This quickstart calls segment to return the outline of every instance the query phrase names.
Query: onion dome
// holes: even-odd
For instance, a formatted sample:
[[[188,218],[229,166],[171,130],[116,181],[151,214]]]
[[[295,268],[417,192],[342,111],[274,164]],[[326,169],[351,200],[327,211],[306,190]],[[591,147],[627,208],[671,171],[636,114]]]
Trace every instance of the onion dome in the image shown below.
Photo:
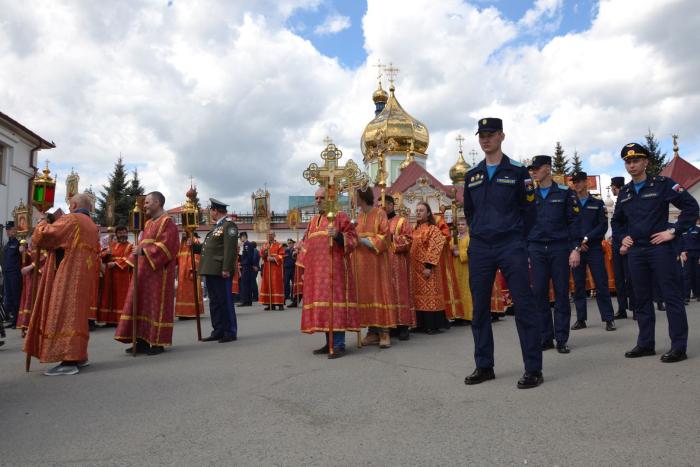
[[[449,175],[454,184],[463,184],[465,181],[467,173],[471,167],[464,161],[462,149],[459,152],[458,161],[450,168]]]
[[[389,95],[382,87],[379,81],[377,90],[373,93],[372,98],[376,106],[378,104],[383,104],[379,110],[380,113],[383,109],[388,100]]]
[[[361,148],[365,162],[374,157],[379,138],[379,145],[386,145],[392,139],[394,144],[391,150],[397,152],[413,151],[418,154],[425,155],[429,144],[429,133],[427,127],[409,114],[401,106],[394,95],[395,87],[391,85],[389,96],[383,108],[375,118],[367,124],[361,138]],[[373,95],[373,99],[377,98],[382,99],[382,91],[380,87]]]

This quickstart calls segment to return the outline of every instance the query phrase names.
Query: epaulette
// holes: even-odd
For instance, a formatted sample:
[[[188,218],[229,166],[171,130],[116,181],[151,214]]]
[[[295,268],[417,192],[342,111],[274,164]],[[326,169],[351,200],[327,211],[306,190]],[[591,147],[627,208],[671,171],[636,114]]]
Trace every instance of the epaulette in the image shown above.
[[[600,194],[592,194],[591,197],[598,200],[602,200],[602,196],[601,198]]]
[[[567,185],[561,184],[557,184],[557,186],[561,189],[565,191],[570,189],[571,188]]]
[[[665,181],[667,177],[658,175],[657,174],[654,178],[655,181],[661,182]]]

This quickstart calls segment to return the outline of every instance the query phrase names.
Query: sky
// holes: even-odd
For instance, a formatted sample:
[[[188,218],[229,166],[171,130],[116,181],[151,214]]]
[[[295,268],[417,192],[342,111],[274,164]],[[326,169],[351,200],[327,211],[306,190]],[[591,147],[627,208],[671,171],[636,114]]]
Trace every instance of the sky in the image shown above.
[[[170,208],[183,202],[192,176],[202,199],[213,197],[229,203],[234,212],[250,212],[252,191],[267,186],[275,212],[287,211],[287,196],[312,193],[301,172],[317,160],[328,135],[348,157],[361,164],[360,136],[373,115],[372,93],[377,87],[377,60],[399,67],[395,95],[405,109],[429,128],[428,168],[438,179],[449,183],[448,171],[457,158],[457,134],[465,135],[465,153],[479,148],[474,133],[479,117],[503,117],[506,136],[503,152],[517,159],[552,153],[559,140],[569,157],[577,150],[589,174],[600,174],[605,187],[609,177],[625,173],[618,154],[625,143],[642,140],[649,129],[659,138],[662,150],[672,155],[671,134],[678,134],[682,156],[700,166],[700,61],[695,50],[700,40],[700,2],[689,0],[263,0],[240,2],[221,0],[124,0],[116,3],[81,0],[0,0],[0,109],[58,146],[40,154],[59,175],[59,198],[63,195],[65,178],[73,167],[81,176],[81,187],[101,188],[121,153],[129,170],[137,169],[147,190],[162,190]]]

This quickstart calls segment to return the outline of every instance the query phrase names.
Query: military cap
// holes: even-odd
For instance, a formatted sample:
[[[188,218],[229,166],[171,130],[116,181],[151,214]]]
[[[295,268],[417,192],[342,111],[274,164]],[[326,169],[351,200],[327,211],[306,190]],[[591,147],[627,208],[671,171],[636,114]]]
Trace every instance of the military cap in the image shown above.
[[[15,227],[15,222],[11,220],[9,221],[7,221],[5,225],[5,229],[10,229]]]
[[[624,177],[620,176],[616,176],[618,177],[612,177],[611,180],[611,186],[614,186],[620,188],[624,186],[625,185],[625,181]]]
[[[629,143],[622,148],[621,153],[621,159],[626,160],[632,158],[638,158],[640,157],[645,158],[649,158],[649,153],[647,149],[643,146],[637,143]]]
[[[209,199],[211,207],[211,208],[218,211],[225,211],[228,206],[228,205],[224,203],[213,198]]]
[[[576,183],[577,182],[587,180],[588,176],[586,172],[580,171],[581,172],[577,172],[572,175],[572,182]]]
[[[495,132],[503,130],[503,124],[501,118],[486,117],[488,118],[483,118],[478,121],[478,131],[474,134],[478,134],[481,132]]]
[[[550,165],[551,167],[552,160],[550,156],[544,155],[536,155],[538,156],[534,156],[530,164],[527,168],[529,169],[527,170],[536,169],[544,165]]]

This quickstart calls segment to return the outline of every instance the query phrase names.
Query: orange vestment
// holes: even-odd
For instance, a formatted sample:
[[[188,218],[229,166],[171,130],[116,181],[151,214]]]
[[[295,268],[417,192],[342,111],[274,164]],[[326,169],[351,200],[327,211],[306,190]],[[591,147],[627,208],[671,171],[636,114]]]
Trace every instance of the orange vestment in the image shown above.
[[[391,265],[389,256],[390,238],[389,224],[386,213],[382,208],[374,207],[368,212],[360,211],[358,215],[356,230],[360,243],[352,254],[353,264],[355,272],[361,327],[395,328],[397,324],[397,318],[396,295],[392,283]],[[370,248],[361,242],[369,242]]]
[[[395,214],[389,221],[391,240],[390,256],[391,268],[391,277],[390,281],[393,285],[397,299],[397,324],[411,327],[415,327],[416,323],[416,317],[411,288],[411,261],[410,254],[412,238],[412,228],[408,220],[404,217]]]
[[[411,246],[411,281],[415,311],[436,312],[445,310],[445,301],[443,287],[442,270],[439,266],[444,248],[446,238],[437,226],[426,223],[420,223],[413,231],[413,240]],[[427,280],[423,275],[426,264],[433,265],[432,272]]]
[[[82,361],[87,359],[87,349],[89,337],[88,322],[88,313],[95,283],[96,270],[98,270],[99,238],[98,229],[88,215],[81,213],[72,213],[61,216],[52,225],[42,221],[33,232],[32,243],[34,247],[48,249],[48,254],[37,289],[37,293],[24,345],[24,351],[30,355],[39,358],[41,362]],[[56,265],[57,253],[60,248],[63,256],[58,266]]]
[[[110,269],[106,263],[103,275],[100,307],[97,312],[97,321],[113,324],[117,324],[119,321],[128,290],[131,277],[131,273],[133,265],[129,259],[132,253],[133,245],[127,241],[123,243],[117,242],[110,242],[109,253],[106,258],[107,262],[114,262],[115,266]]]
[[[202,315],[204,310],[203,301],[203,293],[200,279],[192,269],[191,249],[187,244],[187,237],[181,240],[180,247],[177,258],[178,277],[175,304],[175,316],[180,317],[195,317],[196,315],[194,296],[194,280],[196,276],[199,304],[199,314]],[[200,258],[200,254],[195,254],[195,266],[198,267]],[[199,243],[196,239],[194,243]]]
[[[463,305],[456,271],[450,247],[451,235],[450,229],[442,216],[435,216],[437,226],[445,237],[445,242],[441,256],[440,265],[444,293],[445,305],[445,314],[448,319],[470,319]]]
[[[283,277],[283,264],[285,252],[284,245],[276,241],[271,244],[266,242],[261,249],[261,257],[264,262],[261,275],[261,285],[259,295],[259,303],[269,305],[283,305],[285,301]]]

